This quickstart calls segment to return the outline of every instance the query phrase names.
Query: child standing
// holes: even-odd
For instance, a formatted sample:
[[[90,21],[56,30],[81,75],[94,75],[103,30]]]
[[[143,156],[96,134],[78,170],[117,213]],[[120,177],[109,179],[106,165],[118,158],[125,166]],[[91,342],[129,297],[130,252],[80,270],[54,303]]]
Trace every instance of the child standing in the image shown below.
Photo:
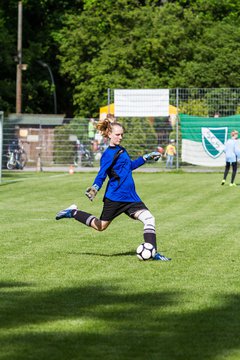
[[[170,140],[170,141],[166,148],[165,155],[167,157],[166,164],[166,168],[172,168],[173,166],[173,162],[175,154],[176,156],[176,151],[175,142],[174,140]]]

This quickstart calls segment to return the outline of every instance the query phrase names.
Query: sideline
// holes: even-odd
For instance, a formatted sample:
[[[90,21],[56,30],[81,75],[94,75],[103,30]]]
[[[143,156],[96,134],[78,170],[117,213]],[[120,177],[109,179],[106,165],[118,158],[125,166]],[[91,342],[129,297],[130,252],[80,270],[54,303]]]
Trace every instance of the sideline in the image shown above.
[[[1,180],[0,185],[1,186],[13,183],[24,181],[31,180],[35,180],[35,179],[39,180],[39,176],[38,178],[37,176],[33,178],[31,177],[25,177],[25,178],[23,177],[19,179],[5,180],[2,178],[2,182]],[[57,174],[44,177],[41,178],[41,180],[49,179],[50,178],[63,177],[69,175],[68,173],[60,173],[62,174]]]

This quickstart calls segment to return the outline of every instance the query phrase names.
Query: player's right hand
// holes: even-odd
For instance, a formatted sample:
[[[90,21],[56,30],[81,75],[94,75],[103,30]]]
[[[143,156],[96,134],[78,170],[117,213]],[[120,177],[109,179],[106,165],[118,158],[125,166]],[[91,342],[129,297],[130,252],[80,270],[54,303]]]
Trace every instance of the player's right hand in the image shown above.
[[[98,185],[94,184],[93,186],[87,188],[85,194],[92,202],[93,200],[97,194],[99,188]]]

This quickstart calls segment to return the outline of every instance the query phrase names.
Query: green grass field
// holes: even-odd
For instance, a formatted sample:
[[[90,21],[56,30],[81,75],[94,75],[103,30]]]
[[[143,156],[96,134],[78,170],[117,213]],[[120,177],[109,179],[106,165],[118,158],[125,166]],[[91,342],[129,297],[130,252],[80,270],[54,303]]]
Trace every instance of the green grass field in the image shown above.
[[[134,251],[142,241],[142,224],[123,215],[115,220],[105,232],[99,233],[71,219],[55,220],[55,213],[75,202],[84,211],[99,215],[102,207],[102,190],[92,204],[83,193],[95,177],[93,173],[66,174],[5,172],[0,190],[0,360],[72,360],[83,359],[126,360],[130,359],[169,360],[240,360],[240,349],[239,234],[239,209],[240,187],[221,186],[222,173],[205,174],[175,173],[135,173],[135,179],[138,192],[156,218],[159,249],[163,254],[172,258],[171,262],[152,261],[142,262],[137,259]]]

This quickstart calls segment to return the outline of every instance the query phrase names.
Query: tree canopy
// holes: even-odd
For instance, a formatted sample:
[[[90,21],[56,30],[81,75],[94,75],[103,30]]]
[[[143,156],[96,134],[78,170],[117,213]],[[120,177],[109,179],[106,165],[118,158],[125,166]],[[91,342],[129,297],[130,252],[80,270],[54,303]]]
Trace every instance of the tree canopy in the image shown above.
[[[23,112],[44,113],[53,113],[52,83],[46,69],[40,66],[39,60],[46,62],[51,68],[55,79],[59,113],[63,112],[70,116],[98,116],[99,107],[107,104],[107,88],[166,88],[189,87],[238,87],[240,78],[239,69],[239,49],[240,27],[239,23],[240,5],[239,0],[193,0],[163,1],[117,0],[60,0],[56,2],[52,0],[24,0],[23,5],[23,58],[29,69],[23,74]],[[17,29],[17,5],[15,0],[2,0],[0,7],[0,38],[3,49],[0,58],[1,89],[0,94],[0,108],[7,112],[15,112],[15,80],[16,64],[14,60],[16,53]]]

